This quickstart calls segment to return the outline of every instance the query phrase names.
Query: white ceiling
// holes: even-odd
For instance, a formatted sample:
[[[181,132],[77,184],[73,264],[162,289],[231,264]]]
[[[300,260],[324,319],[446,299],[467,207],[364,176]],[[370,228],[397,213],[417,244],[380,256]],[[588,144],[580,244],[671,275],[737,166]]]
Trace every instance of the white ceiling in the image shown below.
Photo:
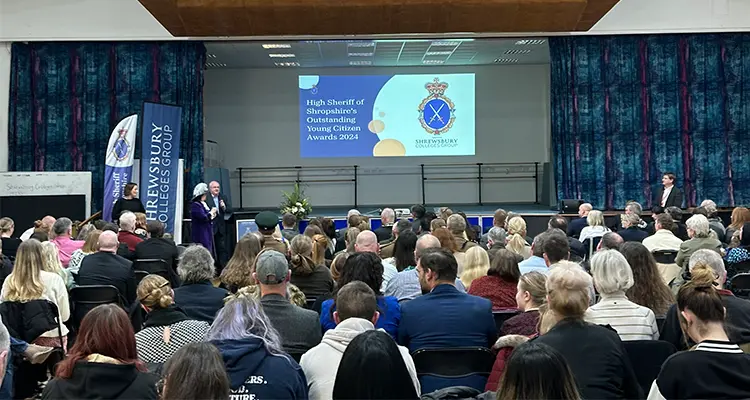
[[[413,66],[518,64],[545,64],[549,62],[549,50],[546,38],[505,38],[503,39],[469,39],[351,40],[334,40],[271,42],[214,42],[206,43],[208,55],[208,68],[222,68],[329,67],[378,66],[382,67]]]

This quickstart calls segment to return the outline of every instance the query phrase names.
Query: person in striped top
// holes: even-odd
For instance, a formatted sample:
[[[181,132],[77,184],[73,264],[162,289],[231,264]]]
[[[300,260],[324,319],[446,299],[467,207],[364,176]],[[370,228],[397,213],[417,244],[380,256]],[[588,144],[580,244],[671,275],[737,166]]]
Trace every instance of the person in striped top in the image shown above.
[[[601,250],[592,257],[591,264],[591,269],[595,286],[601,296],[600,301],[588,309],[584,318],[588,322],[600,325],[609,325],[616,330],[623,341],[634,340],[656,340],[659,336],[658,326],[653,311],[630,301],[625,293],[634,283],[632,270],[625,257],[619,252],[615,250]]]

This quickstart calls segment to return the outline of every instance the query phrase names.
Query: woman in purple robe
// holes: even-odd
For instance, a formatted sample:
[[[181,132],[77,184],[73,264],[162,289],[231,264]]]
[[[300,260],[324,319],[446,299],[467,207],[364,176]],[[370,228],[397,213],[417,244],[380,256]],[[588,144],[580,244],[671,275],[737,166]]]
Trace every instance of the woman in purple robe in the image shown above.
[[[193,199],[191,203],[192,237],[192,242],[201,245],[209,250],[215,258],[215,249],[213,239],[213,233],[212,220],[217,216],[217,209],[209,207],[206,202],[206,196],[209,190],[206,183],[200,183],[194,187],[193,195]]]

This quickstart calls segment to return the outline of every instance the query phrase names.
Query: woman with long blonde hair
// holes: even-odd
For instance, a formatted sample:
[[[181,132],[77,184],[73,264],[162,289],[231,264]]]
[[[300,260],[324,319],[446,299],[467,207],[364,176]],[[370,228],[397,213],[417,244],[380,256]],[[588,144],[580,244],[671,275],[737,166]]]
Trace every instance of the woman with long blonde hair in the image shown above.
[[[750,209],[743,207],[735,207],[731,214],[731,221],[730,225],[726,228],[725,238],[722,239],[726,243],[733,243],[735,248],[739,243],[739,232],[742,228],[745,223],[750,222]]]
[[[324,234],[317,234],[312,236],[312,252],[311,257],[315,265],[325,265],[325,257],[328,241],[328,237]]]
[[[234,293],[241,288],[247,286],[256,284],[252,276],[254,263],[257,256],[260,252],[262,248],[260,241],[256,235],[251,234],[247,234],[240,239],[236,245],[233,255],[219,276],[222,283],[230,292]]]
[[[483,276],[486,276],[490,266],[489,256],[486,250],[479,246],[475,246],[470,248],[466,251],[463,266],[463,270],[459,272],[460,280],[467,290],[470,288],[471,284],[474,280]]]
[[[53,242],[42,242],[42,249],[43,263],[42,267],[44,271],[56,273],[62,278],[65,283],[67,289],[70,289],[74,284],[74,280],[70,271],[63,268],[59,258],[59,251],[57,245]]]
[[[531,249],[525,238],[527,233],[527,226],[525,221],[521,216],[516,216],[509,220],[507,224],[508,226],[508,233],[506,239],[506,248],[512,252],[521,255],[524,260],[531,257]]]
[[[71,257],[67,270],[72,274],[78,274],[82,261],[85,256],[92,254],[98,251],[98,240],[102,230],[94,230],[89,232],[81,249],[74,251]]]

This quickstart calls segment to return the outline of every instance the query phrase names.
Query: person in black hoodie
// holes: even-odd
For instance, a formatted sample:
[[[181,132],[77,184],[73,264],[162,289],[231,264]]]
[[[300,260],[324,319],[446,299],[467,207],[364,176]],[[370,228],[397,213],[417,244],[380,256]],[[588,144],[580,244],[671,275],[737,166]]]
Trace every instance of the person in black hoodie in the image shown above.
[[[70,350],[66,359],[57,366],[56,377],[47,384],[42,394],[41,399],[137,399],[156,400],[158,396],[156,386],[159,377],[147,373],[144,364],[138,360],[134,332],[128,316],[117,304],[108,304],[98,306],[86,314],[81,324],[75,344]]]
[[[239,294],[229,300],[217,315],[206,338],[219,349],[230,379],[230,388],[232,396],[241,394],[249,398],[264,399],[308,399],[308,388],[306,378],[299,364],[282,351],[280,336],[263,311],[259,302],[255,299]]]

